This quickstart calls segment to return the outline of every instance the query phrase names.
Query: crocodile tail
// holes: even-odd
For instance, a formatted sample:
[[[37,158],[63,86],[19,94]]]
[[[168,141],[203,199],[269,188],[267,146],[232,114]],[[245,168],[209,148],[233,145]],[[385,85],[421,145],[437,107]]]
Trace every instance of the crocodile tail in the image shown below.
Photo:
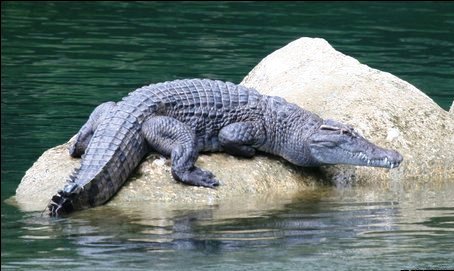
[[[70,175],[67,180],[68,185],[74,183],[75,183],[76,179],[77,176],[80,170],[80,166],[79,168],[75,168]]]
[[[70,194],[62,190],[59,190],[52,198],[49,205],[48,206],[49,212],[49,216],[56,217],[61,216],[61,215],[70,213],[74,211],[74,207],[70,198]]]
[[[68,183],[63,190],[59,190],[51,199],[49,204],[47,207],[49,210],[49,216],[56,217],[73,212],[75,208],[74,207],[71,199],[74,195],[74,191],[79,187],[75,182],[76,177],[80,169],[75,169],[69,177]]]

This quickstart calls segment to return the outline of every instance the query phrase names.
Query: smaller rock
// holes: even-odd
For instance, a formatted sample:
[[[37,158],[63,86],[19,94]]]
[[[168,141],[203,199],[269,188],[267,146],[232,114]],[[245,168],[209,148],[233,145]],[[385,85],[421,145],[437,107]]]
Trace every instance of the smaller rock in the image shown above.
[[[311,171],[304,171],[277,157],[259,155],[253,159],[247,159],[237,158],[224,153],[215,153],[200,156],[196,164],[213,172],[221,182],[220,186],[215,189],[188,186],[175,181],[171,176],[169,160],[157,154],[150,154],[115,196],[109,201],[108,205],[127,209],[131,209],[131,203],[162,203],[188,206],[217,204],[223,201],[239,197],[262,197],[266,196],[274,199],[290,197],[311,188],[309,184],[322,182],[323,176]],[[80,159],[71,158],[68,153],[69,142],[45,151],[42,155],[26,173],[16,191],[15,202],[23,211],[41,211],[45,209],[54,193],[63,188],[71,172],[80,165]]]

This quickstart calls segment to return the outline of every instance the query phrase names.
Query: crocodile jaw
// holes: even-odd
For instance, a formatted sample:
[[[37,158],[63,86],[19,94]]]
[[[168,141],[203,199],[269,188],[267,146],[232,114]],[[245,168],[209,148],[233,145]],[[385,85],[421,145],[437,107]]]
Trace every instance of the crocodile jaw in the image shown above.
[[[324,124],[319,127],[310,137],[308,141],[309,150],[313,160],[319,165],[330,164],[348,164],[362,166],[393,168],[398,167],[404,158],[396,151],[382,148],[372,143],[360,135],[351,127],[328,119]]]

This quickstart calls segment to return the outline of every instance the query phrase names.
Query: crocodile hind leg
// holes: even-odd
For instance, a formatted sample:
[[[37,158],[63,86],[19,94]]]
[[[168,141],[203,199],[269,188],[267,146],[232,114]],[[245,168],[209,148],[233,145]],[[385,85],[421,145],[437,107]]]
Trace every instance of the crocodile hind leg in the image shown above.
[[[107,112],[109,112],[115,106],[115,102],[105,102],[96,107],[90,116],[88,120],[81,128],[77,134],[74,142],[69,148],[69,154],[73,157],[80,157],[85,151],[98,125],[105,116]]]
[[[164,116],[157,116],[147,119],[142,126],[142,132],[150,147],[160,153],[171,158],[171,171],[173,176],[176,180],[187,184],[196,186],[213,187],[219,184],[212,173],[194,166],[195,161],[197,160],[198,154],[195,135],[193,131],[185,124],[173,118]]]
[[[226,126],[221,129],[218,136],[220,144],[225,151],[233,155],[247,157],[249,158],[255,155],[257,147],[263,144],[265,140],[266,136],[265,131],[262,125],[258,122],[239,122],[230,124]]]

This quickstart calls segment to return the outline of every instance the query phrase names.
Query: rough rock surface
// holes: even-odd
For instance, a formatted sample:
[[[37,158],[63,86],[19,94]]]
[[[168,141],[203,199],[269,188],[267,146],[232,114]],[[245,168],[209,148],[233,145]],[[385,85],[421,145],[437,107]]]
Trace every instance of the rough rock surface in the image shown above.
[[[384,147],[397,149],[405,158],[400,168],[391,170],[376,168],[345,166],[324,167],[320,169],[303,169],[293,166],[279,158],[263,155],[250,159],[243,159],[224,154],[201,155],[196,164],[213,172],[222,181],[218,189],[210,189],[186,186],[176,182],[171,178],[169,161],[151,154],[108,205],[128,209],[132,202],[168,203],[187,205],[212,205],[224,200],[231,200],[237,197],[290,197],[329,182],[341,185],[360,183],[386,188],[390,186],[414,186],[421,183],[454,180],[454,116],[443,110],[427,96],[410,84],[388,73],[373,69],[335,50],[324,39],[301,38],[274,52],[261,61],[243,81],[243,85],[255,88],[264,94],[280,96],[326,118],[336,119],[351,124],[373,142]],[[43,210],[53,194],[64,186],[66,178],[79,163],[78,159],[70,158],[67,151],[68,144],[64,144],[46,151],[26,173],[16,192],[16,203],[25,211]]]

